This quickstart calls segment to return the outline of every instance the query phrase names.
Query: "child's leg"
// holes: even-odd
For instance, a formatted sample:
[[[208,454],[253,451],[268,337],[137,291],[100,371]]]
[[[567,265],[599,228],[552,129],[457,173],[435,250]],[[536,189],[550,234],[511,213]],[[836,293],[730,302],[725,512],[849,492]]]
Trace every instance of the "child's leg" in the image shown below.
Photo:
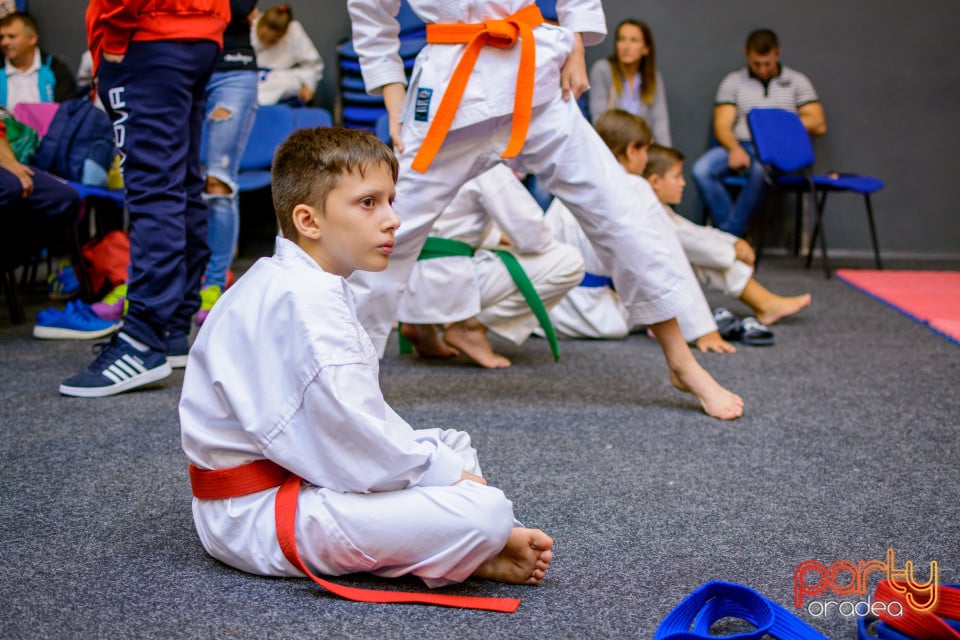
[[[464,353],[484,368],[505,368],[511,365],[510,360],[503,356],[494,352],[487,336],[487,327],[475,318],[453,323],[447,326],[444,333],[444,341],[452,347]]]
[[[457,349],[444,342],[436,325],[432,324],[419,324],[403,323],[400,328],[401,335],[411,343],[419,356],[426,358],[447,358],[455,356],[459,353]]]
[[[772,293],[751,277],[740,296],[741,300],[753,309],[759,321],[764,324],[770,325],[784,318],[797,313],[811,304],[812,299],[810,294],[806,293],[798,296],[786,297]]]
[[[638,204],[638,192],[628,181],[641,179],[628,176],[574,104],[557,101],[535,111],[527,144],[521,158],[523,165],[537,174],[547,188],[564,202],[577,218],[603,263],[610,267],[617,291],[629,312],[632,325],[647,324],[655,330],[670,369],[671,379],[677,387],[696,394],[708,414],[723,419],[737,418],[742,412],[742,400],[719,385],[697,362],[680,332],[675,317],[696,294],[696,279],[685,278],[659,225],[662,207],[651,191],[650,207]]]
[[[493,253],[481,253],[475,260],[476,272],[481,291],[481,311],[476,318],[492,331],[518,345],[522,344],[539,324],[529,305],[509,274],[502,260]],[[550,310],[572,289],[583,279],[583,258],[575,248],[567,244],[555,243],[552,247],[539,254],[523,254],[511,251],[526,274],[546,309]]]
[[[418,576],[431,588],[464,581],[471,575],[519,584],[536,584],[541,579],[552,557],[552,539],[541,531],[515,527],[512,504],[500,490],[466,480],[453,486],[424,487],[370,494],[343,494],[320,489],[301,491],[297,530],[300,552],[306,563],[329,576],[362,571],[390,578],[410,574]],[[466,471],[482,476],[475,451],[466,432],[430,429],[417,431],[425,437],[441,440],[462,456]]]
[[[697,362],[682,335],[675,319],[653,324],[651,328],[660,345],[669,366],[671,382],[679,389],[696,395],[707,414],[720,419],[729,420],[740,417],[743,412],[743,400],[737,395],[730,392],[717,383]]]

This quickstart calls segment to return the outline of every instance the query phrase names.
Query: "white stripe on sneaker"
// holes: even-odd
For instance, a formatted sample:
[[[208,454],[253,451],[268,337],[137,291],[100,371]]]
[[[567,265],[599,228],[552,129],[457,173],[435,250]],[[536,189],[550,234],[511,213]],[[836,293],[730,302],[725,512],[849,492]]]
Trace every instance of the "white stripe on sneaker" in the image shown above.
[[[129,354],[125,354],[121,359],[133,367],[137,372],[141,373],[145,372],[147,368],[143,362],[143,361]]]

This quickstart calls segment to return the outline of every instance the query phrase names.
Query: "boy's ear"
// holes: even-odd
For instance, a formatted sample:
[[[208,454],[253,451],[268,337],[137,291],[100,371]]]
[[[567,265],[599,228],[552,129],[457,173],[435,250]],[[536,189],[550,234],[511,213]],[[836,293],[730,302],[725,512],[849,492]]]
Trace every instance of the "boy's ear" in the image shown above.
[[[315,208],[305,204],[299,204],[294,207],[292,214],[292,221],[300,237],[303,237],[315,240],[320,239],[322,235],[321,220],[321,215]]]
[[[657,192],[662,183],[662,177],[655,173],[650,173],[646,178],[651,187]]]

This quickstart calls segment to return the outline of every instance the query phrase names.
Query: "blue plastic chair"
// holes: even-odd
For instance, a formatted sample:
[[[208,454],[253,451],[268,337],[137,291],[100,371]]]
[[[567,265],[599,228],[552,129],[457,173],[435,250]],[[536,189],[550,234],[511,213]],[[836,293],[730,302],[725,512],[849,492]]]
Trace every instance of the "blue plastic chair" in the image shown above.
[[[883,181],[874,177],[843,173],[813,174],[815,155],[810,138],[798,114],[780,109],[757,108],[750,111],[747,118],[759,160],[763,164],[766,181],[771,187],[789,191],[809,193],[811,210],[815,213],[815,224],[807,257],[806,266],[810,268],[816,242],[820,239],[825,275],[830,276],[825,229],[823,225],[823,213],[828,193],[835,191],[859,193],[864,196],[876,267],[882,269],[881,261],[870,195],[884,188]]]
[[[327,109],[318,107],[304,107],[292,109],[293,123],[294,129],[324,127],[329,127],[333,126],[333,119],[331,114]]]
[[[254,190],[266,187],[271,183],[270,169],[275,151],[291,132],[295,130],[294,109],[287,105],[264,105],[259,107],[249,140],[239,165],[238,188],[241,192]]]
[[[376,122],[374,131],[376,136],[383,142],[388,145],[392,144],[389,127],[389,114],[385,112],[379,116]]]

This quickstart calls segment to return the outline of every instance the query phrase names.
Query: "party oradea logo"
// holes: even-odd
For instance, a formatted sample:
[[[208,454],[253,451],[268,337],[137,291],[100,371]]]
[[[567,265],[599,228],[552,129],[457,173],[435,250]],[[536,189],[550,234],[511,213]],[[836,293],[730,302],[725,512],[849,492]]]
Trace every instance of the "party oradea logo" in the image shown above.
[[[837,560],[828,566],[818,560],[808,560],[799,564],[794,572],[794,605],[799,609],[805,609],[812,617],[824,617],[833,614],[849,617],[878,616],[883,612],[892,617],[902,617],[904,605],[918,612],[930,611],[936,606],[938,594],[938,563],[931,560],[926,582],[917,579],[912,561],[905,561],[902,567],[897,567],[894,548],[888,548],[885,560],[863,560],[856,562],[848,560]],[[902,601],[872,601],[870,591],[881,578],[888,580],[892,588],[903,596]]]

